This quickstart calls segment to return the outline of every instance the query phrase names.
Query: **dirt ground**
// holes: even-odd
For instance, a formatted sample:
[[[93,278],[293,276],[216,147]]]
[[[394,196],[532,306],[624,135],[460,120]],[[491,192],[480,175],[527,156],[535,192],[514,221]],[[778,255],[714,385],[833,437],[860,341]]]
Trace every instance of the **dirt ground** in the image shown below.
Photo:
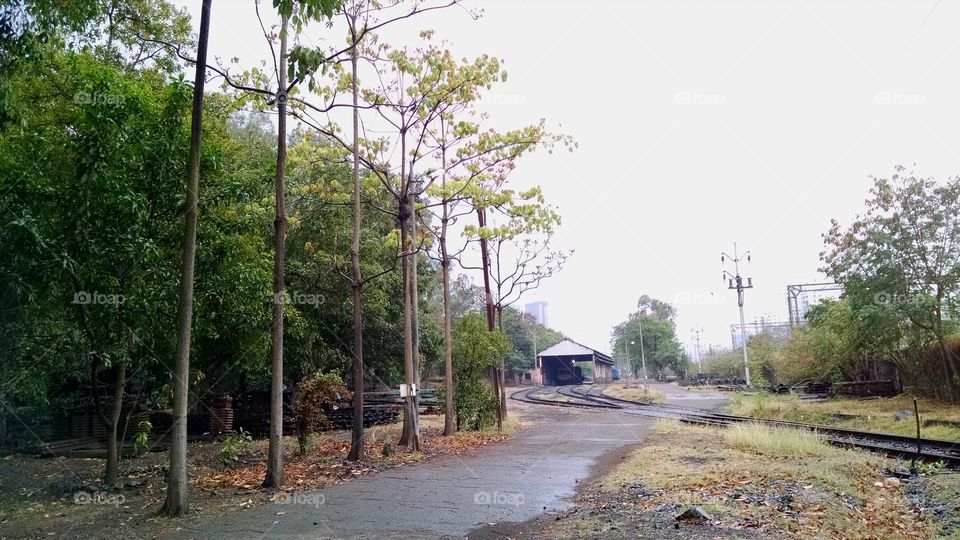
[[[165,496],[168,454],[161,452],[125,460],[120,464],[124,486],[121,490],[106,489],[99,483],[105,461],[94,458],[38,458],[27,455],[10,455],[0,458],[0,538],[152,538],[166,534],[188,523],[201,522],[279,499],[296,497],[297,492],[345,482],[360,477],[449,454],[468,454],[482,447],[503,441],[510,432],[523,427],[517,420],[508,424],[503,432],[460,433],[450,439],[442,437],[442,416],[423,416],[422,421],[423,452],[413,453],[389,446],[385,455],[384,446],[398,439],[400,424],[367,429],[366,461],[355,464],[345,461],[350,435],[348,431],[326,432],[313,437],[306,456],[298,455],[295,437],[285,438],[285,471],[287,487],[281,492],[259,489],[264,473],[265,441],[254,441],[241,453],[233,468],[224,468],[218,455],[219,442],[199,442],[190,444],[188,465],[191,484],[191,515],[182,519],[169,519],[157,515]]]

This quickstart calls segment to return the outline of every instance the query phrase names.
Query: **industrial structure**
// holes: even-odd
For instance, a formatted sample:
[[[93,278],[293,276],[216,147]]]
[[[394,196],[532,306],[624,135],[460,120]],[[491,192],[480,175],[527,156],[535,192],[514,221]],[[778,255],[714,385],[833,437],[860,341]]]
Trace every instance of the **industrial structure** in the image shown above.
[[[601,352],[576,342],[567,338],[537,354],[535,367],[530,371],[530,380],[533,384],[551,386],[583,383],[586,378],[584,374],[584,366],[592,371],[593,381],[599,383],[607,383],[611,381],[614,361],[611,357]]]

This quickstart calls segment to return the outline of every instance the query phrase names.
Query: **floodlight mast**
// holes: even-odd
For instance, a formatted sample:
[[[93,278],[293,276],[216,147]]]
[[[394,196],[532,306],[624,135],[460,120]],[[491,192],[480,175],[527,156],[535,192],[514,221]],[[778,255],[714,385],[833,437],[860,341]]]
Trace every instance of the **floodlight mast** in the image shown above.
[[[700,336],[703,331],[702,327],[698,328],[691,328],[691,335],[694,340],[695,347],[694,352],[694,360],[698,367],[698,374],[702,372],[702,364],[700,354]]]
[[[728,281],[728,289],[737,291],[741,333],[742,348],[745,372],[745,380],[748,387],[752,386],[748,359],[747,344],[743,306],[744,304],[744,293],[745,289],[752,288],[752,278],[748,277],[746,286],[743,284],[743,280],[739,270],[739,263],[745,256],[747,263],[751,262],[751,253],[748,251],[741,255],[738,252],[736,243],[734,243],[734,254],[732,257],[728,254],[724,252],[721,253],[721,263],[725,264],[727,259],[733,260],[734,266],[734,272],[732,274],[723,268],[723,277],[724,281]]]

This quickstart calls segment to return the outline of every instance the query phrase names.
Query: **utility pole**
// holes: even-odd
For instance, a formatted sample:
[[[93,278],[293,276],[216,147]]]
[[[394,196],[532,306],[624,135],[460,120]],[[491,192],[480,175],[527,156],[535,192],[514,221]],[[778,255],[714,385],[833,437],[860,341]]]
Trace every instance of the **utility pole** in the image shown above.
[[[721,253],[721,263],[725,264],[727,259],[731,259],[734,264],[734,273],[732,274],[723,268],[723,280],[728,282],[728,289],[737,290],[741,333],[742,349],[743,353],[745,373],[745,380],[748,387],[751,386],[751,382],[747,349],[747,338],[746,333],[743,307],[744,303],[744,293],[745,289],[752,288],[752,278],[748,277],[745,286],[739,270],[739,263],[745,256],[747,263],[751,262],[751,256],[749,250],[742,255],[738,254],[736,242],[734,244],[734,254],[731,258],[730,254]]]
[[[702,326],[701,328],[695,328],[691,329],[691,335],[693,338],[695,343],[694,356],[695,361],[698,366],[698,373],[702,373],[702,366],[700,354],[700,335],[703,330]]]
[[[643,377],[646,381],[647,377],[647,372],[645,364],[645,354],[643,342],[642,323],[642,318],[643,314],[642,312],[638,318],[639,334],[641,353]]]

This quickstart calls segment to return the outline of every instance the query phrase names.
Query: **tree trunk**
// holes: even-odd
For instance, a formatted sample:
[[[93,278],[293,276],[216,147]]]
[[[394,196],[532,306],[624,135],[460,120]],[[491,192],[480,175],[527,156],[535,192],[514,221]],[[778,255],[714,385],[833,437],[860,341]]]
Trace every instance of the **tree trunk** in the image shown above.
[[[169,459],[169,478],[165,502],[161,513],[172,516],[184,516],[189,510],[187,467],[187,416],[189,393],[189,367],[192,325],[192,315],[195,255],[198,220],[197,209],[202,127],[202,113],[211,4],[212,0],[203,0],[194,85],[191,125],[191,133],[186,201],[178,318],[176,362],[173,375],[173,424],[171,428],[171,443]]]
[[[441,227],[441,234],[439,240],[440,247],[443,291],[443,320],[444,342],[445,388],[445,412],[444,435],[449,436],[454,434],[456,430],[455,419],[452,350],[452,311],[450,293],[450,258],[447,252],[446,237],[448,219],[448,203],[444,200],[443,207],[443,215]]]
[[[418,267],[419,255],[418,250],[411,254],[410,273],[411,333],[412,347],[412,363],[414,383],[417,387],[417,393],[414,397],[414,407],[416,412],[414,419],[417,424],[416,429],[418,440],[419,436],[418,416],[419,412],[419,393],[421,386],[420,361],[419,306]],[[411,214],[410,223],[410,236],[412,249],[417,250],[418,246],[417,229],[418,221],[416,209],[416,198],[412,195],[415,190],[411,190],[410,205]]]
[[[942,363],[944,371],[947,394],[947,397],[951,403],[956,403],[953,388],[954,383],[953,382],[954,376],[950,367],[949,356],[949,352],[944,339],[942,332],[938,332],[938,343],[940,350]]]
[[[413,328],[411,292],[412,288],[411,261],[410,223],[411,215],[410,200],[407,195],[402,195],[399,205],[399,224],[401,236],[401,243],[404,254],[401,261],[402,269],[403,292],[404,306],[403,310],[404,336],[404,365],[405,383],[409,386],[415,384],[415,373],[413,363]],[[418,413],[413,396],[408,396],[405,400],[405,408],[402,434],[399,444],[415,451],[419,451],[420,445],[416,414]],[[405,145],[401,144],[404,149],[405,156]]]
[[[506,420],[508,416],[506,404],[505,383],[505,377],[504,368],[501,364],[497,366],[498,374],[499,400],[499,416],[501,420]],[[503,306],[497,306],[497,315],[498,329],[502,334],[504,330],[502,317],[503,311]]]
[[[495,327],[494,312],[494,305],[490,281],[490,260],[487,239],[481,236],[480,241],[482,269],[485,294],[485,304],[488,327],[489,332],[493,332]],[[503,413],[500,402],[500,383],[499,367],[493,366],[488,370],[488,377],[491,381],[491,385],[494,393],[497,397],[496,418],[498,430],[502,428]],[[482,228],[486,226],[485,211],[482,207],[477,209],[479,227]]]
[[[285,237],[287,221],[285,207],[286,119],[287,99],[287,35],[289,19],[285,17],[281,23],[280,40],[279,83],[276,97],[278,112],[277,162],[276,166],[274,239],[273,314],[271,345],[272,381],[271,386],[270,427],[268,455],[265,478],[262,485],[266,488],[279,488],[284,482],[282,437],[283,433],[283,350],[285,286],[284,280],[285,262]]]
[[[947,396],[951,403],[956,403],[953,390],[954,380],[954,376],[952,367],[949,356],[949,352],[945,342],[942,313],[942,300],[943,294],[942,290],[938,285],[936,297],[936,309],[935,307],[936,323],[935,328],[943,366],[947,393]]]
[[[107,429],[107,450],[106,469],[104,479],[105,485],[111,487],[119,487],[119,466],[120,456],[119,447],[122,442],[118,440],[118,429],[123,403],[124,389],[126,381],[126,366],[122,363],[114,366],[114,391],[112,403],[111,415]]]
[[[353,139],[352,143],[353,163],[353,235],[351,248],[353,307],[353,417],[351,443],[351,448],[347,460],[358,461],[364,458],[363,397],[364,389],[363,340],[363,320],[362,297],[363,281],[360,261],[361,227],[362,220],[360,167],[359,162],[359,111],[358,106],[357,57],[356,44],[351,51],[351,61],[352,79],[351,90],[353,106]]]

